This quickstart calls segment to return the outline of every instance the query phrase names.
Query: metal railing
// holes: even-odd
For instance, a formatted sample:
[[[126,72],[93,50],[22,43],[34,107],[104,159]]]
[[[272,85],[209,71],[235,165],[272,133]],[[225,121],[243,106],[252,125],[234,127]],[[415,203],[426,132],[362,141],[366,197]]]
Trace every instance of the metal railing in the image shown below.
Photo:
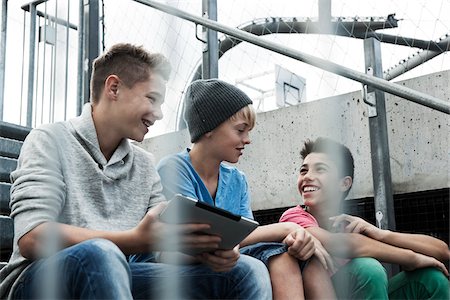
[[[99,0],[78,0],[78,7],[74,7],[75,1],[41,0],[35,0],[21,6],[23,17],[22,49],[13,50],[18,54],[22,51],[21,60],[22,72],[15,84],[20,84],[20,95],[14,95],[15,107],[15,116],[20,116],[18,123],[31,128],[41,124],[64,120],[79,114],[83,103],[89,100],[89,77],[85,74],[90,72],[90,68],[84,68],[85,65],[89,65],[91,60],[98,56],[99,42],[90,42],[94,38],[98,39],[99,33],[92,32],[88,33],[83,29],[89,28],[93,31],[98,31],[99,15],[94,15],[92,7],[98,6]],[[0,120],[4,120],[5,88],[5,61],[7,45],[6,27],[8,16],[8,0],[2,0],[2,15],[0,53]],[[78,12],[79,24],[75,25],[71,20]],[[11,28],[9,33],[20,34],[16,25],[13,31]],[[20,66],[20,60],[16,59],[13,63]],[[93,46],[97,46],[97,51],[92,51]],[[18,11],[14,11],[16,17]],[[85,46],[90,48],[84,50]],[[9,47],[8,52],[13,48]]]
[[[1,14],[0,37],[0,121],[3,120],[4,95],[5,79],[5,71],[6,49],[6,43],[7,21],[7,0],[2,0],[1,5]]]
[[[348,78],[373,87],[416,103],[445,113],[450,115],[450,104],[445,101],[429,95],[383,79],[368,75],[338,64],[318,57],[316,57],[271,41],[262,39],[257,36],[241,30],[218,23],[218,22],[207,19],[185,12],[174,7],[150,0],[134,0],[137,2],[181,18],[234,37],[239,39],[275,52],[295,59],[329,72]]]
[[[58,106],[58,114],[67,117],[68,103],[77,102],[76,114],[80,113],[82,104],[89,100],[89,69],[84,68],[99,54],[98,44],[99,28],[92,25],[99,20],[91,17],[84,13],[98,6],[98,0],[79,0],[79,25],[74,25],[69,20],[69,10],[64,18],[58,17],[57,0],[53,1],[55,10],[50,13],[47,9],[47,2],[52,2],[52,0],[35,0],[21,7],[27,14],[29,22],[26,32],[28,37],[23,56],[29,58],[24,68],[28,71],[22,74],[24,99],[23,110],[26,110],[24,126],[33,126],[43,120],[50,122],[55,120],[55,107]],[[219,57],[228,49],[243,41],[254,44],[328,71],[379,89],[448,114],[450,110],[447,102],[403,86],[392,83],[304,53],[255,36],[255,30],[259,30],[264,34],[292,31],[299,33],[315,33],[320,26],[320,20],[292,18],[269,18],[251,21],[241,30],[223,25],[208,19],[193,15],[163,4],[149,0],[137,0],[136,2],[158,9],[211,29],[225,34],[225,38],[219,41]],[[368,35],[367,26],[379,26],[371,29],[371,35],[383,42],[391,42],[390,35],[373,33],[377,28],[385,26],[396,27],[396,20],[391,16],[383,18],[365,19],[335,18],[329,19],[332,29],[330,34],[361,38],[362,33]],[[448,35],[437,41],[427,41],[396,37],[396,42],[401,41],[409,45],[419,46],[427,45],[428,49],[421,49],[416,55],[402,61],[396,66],[385,71],[384,78],[390,80],[403,73],[448,50],[450,39]],[[5,70],[7,0],[2,0],[2,12],[0,58],[0,119],[3,119]],[[68,52],[71,46],[77,49],[77,61],[76,70],[69,70],[69,57],[76,57]],[[68,93],[68,81],[77,82],[77,93]],[[47,40],[50,32],[59,37],[65,36],[61,45],[61,37],[53,44]],[[360,22],[361,30],[348,31],[351,21]],[[55,74],[61,69],[67,70],[62,77]],[[78,40],[70,40],[76,33]],[[92,37],[96,33],[97,44]],[[45,80],[49,75],[53,80]],[[272,30],[275,26],[278,31]]]

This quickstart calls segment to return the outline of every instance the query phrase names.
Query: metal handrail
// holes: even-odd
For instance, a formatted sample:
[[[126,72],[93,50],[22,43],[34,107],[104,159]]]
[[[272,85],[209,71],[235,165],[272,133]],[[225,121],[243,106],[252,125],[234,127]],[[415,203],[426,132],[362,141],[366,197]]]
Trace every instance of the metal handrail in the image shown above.
[[[450,115],[450,104],[445,101],[427,94],[414,90],[398,84],[392,83],[383,79],[362,73],[349,68],[321,58],[316,57],[271,41],[265,40],[251,34],[238,29],[221,24],[217,22],[194,15],[164,4],[149,0],[134,0],[137,2],[170,14],[206,27],[232,36],[255,45],[260,46],[278,53],[298,60],[330,72],[365,84],[411,101]]]

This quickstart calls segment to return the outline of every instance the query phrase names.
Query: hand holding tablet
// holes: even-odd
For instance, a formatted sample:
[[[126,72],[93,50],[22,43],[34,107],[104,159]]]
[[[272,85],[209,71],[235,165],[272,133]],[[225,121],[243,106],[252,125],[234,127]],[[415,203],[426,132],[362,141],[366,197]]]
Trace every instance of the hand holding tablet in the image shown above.
[[[254,230],[259,226],[258,222],[229,212],[220,208],[215,207],[195,199],[177,194],[168,204],[164,211],[160,215],[160,220],[167,223],[174,224],[179,224],[198,223],[209,224],[212,228],[200,233],[209,234],[220,236],[222,240],[219,245],[219,249],[231,249],[238,244]],[[211,249],[195,249],[183,252],[193,255],[211,250]]]

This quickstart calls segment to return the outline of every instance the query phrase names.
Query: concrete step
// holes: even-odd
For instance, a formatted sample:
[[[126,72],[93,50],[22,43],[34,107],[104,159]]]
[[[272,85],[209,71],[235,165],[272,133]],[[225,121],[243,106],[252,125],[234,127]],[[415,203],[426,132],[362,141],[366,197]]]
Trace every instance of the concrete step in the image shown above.
[[[21,141],[11,139],[2,137],[0,137],[0,156],[3,157],[13,158],[17,159],[20,153],[20,152],[23,142]]]
[[[0,234],[0,259],[1,261],[5,261],[10,258],[9,257],[11,254],[12,250],[13,240],[14,228],[13,221],[10,217],[6,216],[0,216],[0,229],[1,227]]]
[[[11,184],[9,183],[0,182],[0,214],[4,215],[8,215],[10,212],[9,204],[10,198],[10,192]]]
[[[10,183],[10,173],[16,169],[17,165],[17,160],[15,159],[8,158],[4,157],[0,157],[0,182],[3,182]]]
[[[0,121],[0,136],[6,138],[23,141],[27,135],[28,135],[32,128],[27,127],[10,123],[2,121]]]

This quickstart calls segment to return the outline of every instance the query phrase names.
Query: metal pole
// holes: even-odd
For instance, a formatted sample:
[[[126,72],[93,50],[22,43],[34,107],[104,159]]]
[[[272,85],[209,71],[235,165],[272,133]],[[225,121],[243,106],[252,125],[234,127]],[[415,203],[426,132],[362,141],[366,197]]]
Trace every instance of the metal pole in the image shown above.
[[[72,29],[77,30],[77,26],[72,23],[68,22],[67,20],[63,20],[47,14],[46,12],[42,12],[38,10],[37,11],[37,16],[43,18],[60,25],[67,26]],[[28,7],[24,7],[24,11],[28,11]],[[47,2],[46,0],[45,2]]]
[[[372,167],[375,207],[377,224],[380,228],[385,229],[395,230],[395,217],[393,199],[389,149],[385,102],[385,97],[384,92],[369,86],[368,85],[365,100],[369,106],[369,125],[371,152]],[[382,67],[380,42],[374,38],[364,39],[365,60],[365,64],[367,72],[376,77],[382,77]]]
[[[331,14],[331,0],[319,0],[319,23],[321,27],[330,28],[332,15]]]
[[[84,64],[83,73],[84,71],[83,80],[83,104],[90,102],[90,81],[92,70],[92,63],[95,58],[99,56],[99,4],[98,0],[85,0],[84,9],[84,32],[85,30],[84,39],[84,55],[83,60]]]
[[[84,63],[84,10],[83,0],[79,0],[79,13],[78,36],[78,60],[77,75],[78,73],[77,80],[77,95],[76,99],[77,103],[77,116],[81,114],[82,108],[84,102],[83,98],[84,92],[83,94],[84,73],[83,69]]]
[[[399,76],[431,59],[443,53],[441,52],[430,50],[424,50],[418,52],[411,57],[405,60],[395,67],[391,68],[384,72],[384,79],[391,80]],[[446,43],[450,42],[450,36],[447,36],[442,42]]]
[[[381,28],[386,27],[386,24],[391,24],[391,28],[395,27],[388,16],[388,21],[382,22],[370,22],[369,28],[366,22],[354,21],[350,27],[350,22],[335,21],[329,22],[328,27],[318,25],[320,22],[311,22],[295,20],[292,18],[273,18],[255,19],[236,28],[253,34],[258,36],[279,33],[302,33],[306,34],[323,33],[333,34],[339,36],[363,39],[368,38],[367,31],[371,32]],[[400,66],[388,69],[385,73],[384,79],[390,80],[416,67],[415,58],[420,55],[424,60],[418,61],[423,63],[444,52],[450,50],[450,39],[448,33],[445,38],[440,39],[438,42],[421,40],[419,44],[428,44],[430,47],[414,56],[411,60],[406,61],[407,67]],[[232,48],[240,44],[242,41],[231,36],[227,36],[220,40],[219,47],[219,58]],[[202,65],[200,64],[194,74],[193,80],[201,78],[201,71]],[[379,40],[384,43],[394,43],[394,41]],[[419,43],[417,39],[414,39],[414,45]],[[397,40],[402,40],[404,37],[397,37]],[[319,19],[324,17],[320,17],[321,13],[319,10]],[[393,73],[393,77],[388,75]],[[323,31],[324,27],[327,31]]]
[[[278,53],[298,60],[322,69],[336,74],[374,87],[389,93],[406,99],[416,103],[445,113],[450,115],[450,104],[445,101],[418,91],[411,89],[401,85],[389,82],[383,79],[368,75],[343,66],[296,50],[258,37],[249,33],[227,26],[220,24],[217,22],[199,17],[182,11],[176,8],[153,1],[147,0],[135,0],[135,1],[184,19],[199,24],[215,30],[235,37],[242,40]]]
[[[355,37],[360,38],[368,38],[373,37],[381,42],[410,47],[412,47],[441,52],[441,53],[447,51],[444,49],[448,48],[448,43],[442,42],[437,43],[433,41],[430,41],[405,37],[401,37],[372,31],[371,32],[361,33],[355,34]]]
[[[46,43],[47,39],[47,29],[50,25],[50,20],[47,18],[43,18],[44,20],[44,26],[45,28],[43,41],[44,39],[43,48],[42,71],[42,75],[43,81],[42,79],[41,98],[41,111],[40,122],[44,124],[44,104],[46,97],[45,98],[46,74],[46,67],[47,47]],[[47,10],[48,6],[47,2],[44,3],[45,11],[44,15],[47,15]],[[35,119],[35,123],[37,123],[37,116]],[[39,82],[38,78],[36,78],[36,82]],[[39,60],[39,52],[38,53],[38,62]],[[38,51],[39,51],[39,47],[38,46]]]
[[[64,120],[68,119],[67,118],[67,114],[68,96],[68,76],[69,48],[69,25],[68,27],[69,22],[70,10],[70,6],[68,2],[67,5],[67,20],[66,31],[65,60],[65,78],[64,99]]]
[[[34,3],[30,3],[30,25],[29,48],[29,56],[28,81],[27,104],[27,112],[26,127],[32,127],[32,115],[33,107],[34,85],[35,59],[36,37],[36,19],[37,15],[36,10],[36,6]]]
[[[54,73],[55,67],[56,45],[56,40],[58,39],[55,39],[55,44],[51,46],[51,50],[49,60],[49,73],[50,78],[49,83],[49,89],[48,100],[49,106],[47,119],[49,123],[53,123],[52,117],[53,113],[52,114],[54,103],[54,93],[53,93],[55,85],[55,71]],[[53,22],[49,22],[49,26],[55,34],[55,38],[57,36],[56,29]],[[55,6],[57,7],[57,3]],[[57,9],[56,7],[55,10]]]
[[[371,153],[373,183],[374,191],[374,200],[376,225],[382,229],[395,230],[396,226],[392,186],[388,134],[384,92],[369,86],[364,87],[368,89],[365,94],[365,101],[369,106],[369,126]],[[381,54],[380,41],[374,38],[367,38],[364,42],[366,73],[367,72],[374,76],[379,77],[383,77]],[[396,265],[384,264],[389,276],[395,275],[399,270]]]
[[[218,78],[219,45],[218,36],[216,31],[203,27],[202,29],[203,37],[206,42],[203,49],[201,69],[201,78],[206,79],[214,78]],[[202,14],[204,18],[212,20],[217,20],[217,0],[202,0]],[[178,124],[177,129],[181,130],[187,127],[187,125],[183,117],[181,117]],[[185,107],[184,104],[181,108],[181,116],[185,115],[184,114]],[[199,75],[198,77],[193,80],[199,79]]]
[[[51,76],[52,78],[51,83],[50,110],[50,114],[49,119],[53,124],[55,117],[56,95],[56,89],[57,71],[56,66],[57,62],[58,48],[58,27],[57,23],[53,22],[55,38],[55,43],[52,49],[53,55],[52,54],[51,72]],[[58,1],[56,1],[55,4],[55,18],[58,19]]]
[[[37,50],[36,60],[38,63],[38,69],[36,73],[35,82],[36,81],[34,94],[36,95],[34,98],[34,125],[38,124],[38,120],[39,94],[38,96],[40,79],[39,76],[39,65],[41,52],[39,43],[43,40],[43,61],[42,66],[45,66],[45,56],[47,36],[46,19],[44,19],[44,27],[43,25],[44,30],[43,37],[41,37],[41,32],[38,37]],[[42,94],[40,106],[41,108],[41,114],[43,114],[44,109],[44,103],[43,105],[44,100],[45,80],[45,67],[43,67],[42,76]],[[41,31],[41,19],[39,16],[37,27]],[[43,118],[41,115],[40,123],[43,123]],[[45,4],[45,8],[47,8],[47,1]]]
[[[25,60],[25,49],[23,49],[22,52],[22,58],[21,71],[22,77],[21,75],[20,94],[20,111],[19,124],[22,124],[23,107],[24,89]],[[25,45],[26,28],[23,25],[22,40],[22,45]],[[24,11],[23,18],[23,24],[26,24],[26,14]]]
[[[218,52],[218,40],[217,31],[213,30],[203,27],[202,31],[206,39],[206,43],[203,49],[202,79],[218,78],[218,61],[219,57]],[[217,19],[217,0],[202,0],[202,6],[203,16],[204,18],[216,21]]]
[[[1,30],[0,45],[0,121],[4,120],[3,119],[4,97],[5,79],[5,75],[6,47],[7,25],[7,0],[2,0],[1,7],[1,25],[0,32]]]

